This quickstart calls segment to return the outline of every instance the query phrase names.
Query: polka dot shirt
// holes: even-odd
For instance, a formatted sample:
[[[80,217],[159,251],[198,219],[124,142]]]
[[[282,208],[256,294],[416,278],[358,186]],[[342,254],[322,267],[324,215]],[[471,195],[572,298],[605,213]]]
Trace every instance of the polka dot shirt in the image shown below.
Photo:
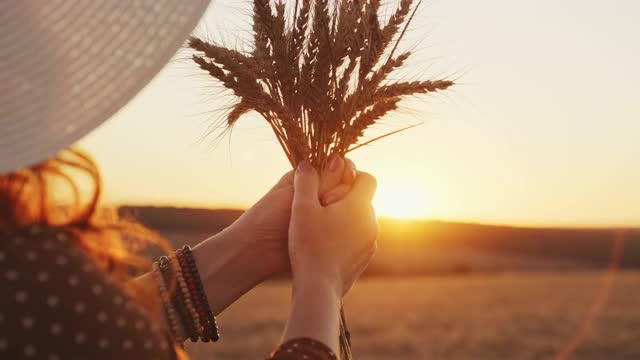
[[[44,359],[48,360],[79,359],[172,359],[176,357],[167,334],[158,328],[119,287],[73,244],[65,232],[40,231],[37,227],[28,231],[18,234],[0,234],[0,359]]]

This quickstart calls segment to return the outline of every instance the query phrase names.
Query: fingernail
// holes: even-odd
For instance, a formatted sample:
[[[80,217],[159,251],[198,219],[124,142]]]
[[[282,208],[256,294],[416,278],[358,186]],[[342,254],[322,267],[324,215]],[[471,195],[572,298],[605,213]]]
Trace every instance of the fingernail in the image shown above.
[[[330,158],[328,167],[330,171],[336,171],[339,165],[340,157],[338,154],[334,153]]]
[[[303,160],[299,162],[297,169],[298,172],[303,173],[308,171],[313,168],[308,160]]]
[[[329,195],[325,197],[324,201],[324,205],[327,206],[333,203],[337,200],[337,196],[333,195]]]

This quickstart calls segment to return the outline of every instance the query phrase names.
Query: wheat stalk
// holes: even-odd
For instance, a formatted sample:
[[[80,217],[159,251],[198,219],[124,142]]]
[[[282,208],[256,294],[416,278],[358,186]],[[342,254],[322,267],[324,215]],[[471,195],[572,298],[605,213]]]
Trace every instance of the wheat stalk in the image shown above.
[[[362,145],[366,130],[397,109],[401,99],[409,95],[424,94],[446,90],[455,83],[448,80],[430,80],[387,83],[390,74],[404,65],[410,55],[408,51],[395,57],[395,52],[421,1],[399,0],[397,7],[385,24],[380,23],[380,0],[297,0],[288,13],[285,1],[253,0],[253,49],[249,52],[242,52],[216,45],[194,37],[190,38],[189,45],[194,51],[193,60],[226,88],[230,89],[238,100],[228,113],[226,124],[231,127],[247,112],[256,111],[269,123],[292,166],[305,159],[310,161],[318,168],[323,168],[329,156],[334,153],[344,154]]]

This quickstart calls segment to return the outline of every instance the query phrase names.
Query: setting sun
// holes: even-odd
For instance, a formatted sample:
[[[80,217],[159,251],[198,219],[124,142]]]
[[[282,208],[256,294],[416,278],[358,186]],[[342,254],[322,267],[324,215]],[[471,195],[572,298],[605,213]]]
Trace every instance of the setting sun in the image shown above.
[[[426,187],[411,183],[410,179],[387,179],[390,181],[385,181],[385,179],[381,179],[373,202],[378,216],[407,219],[408,218],[423,218],[432,215],[432,207],[431,198]]]

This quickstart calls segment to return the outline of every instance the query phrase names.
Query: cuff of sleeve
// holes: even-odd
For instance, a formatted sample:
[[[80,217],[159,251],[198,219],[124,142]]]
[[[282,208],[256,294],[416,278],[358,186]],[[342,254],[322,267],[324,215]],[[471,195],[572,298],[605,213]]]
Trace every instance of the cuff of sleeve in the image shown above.
[[[338,359],[335,353],[325,344],[316,340],[309,338],[299,338],[297,339],[293,339],[279,346],[271,355],[267,360],[276,360],[303,359],[301,358],[312,360],[336,360]]]

